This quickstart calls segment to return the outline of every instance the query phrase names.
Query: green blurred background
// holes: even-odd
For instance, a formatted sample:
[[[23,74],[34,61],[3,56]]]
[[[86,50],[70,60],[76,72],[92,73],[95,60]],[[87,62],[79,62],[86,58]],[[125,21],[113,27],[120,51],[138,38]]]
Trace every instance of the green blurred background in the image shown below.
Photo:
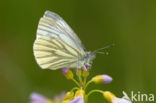
[[[32,50],[32,46],[36,36],[36,31],[39,19],[43,15],[45,10],[49,10],[57,13],[62,16],[78,35],[87,49],[92,51],[98,48],[106,46],[108,44],[115,43],[115,47],[109,49],[110,55],[98,55],[94,61],[91,73],[91,77],[97,74],[110,74],[114,79],[112,83],[107,85],[92,85],[89,89],[97,88],[105,90],[110,90],[121,98],[123,90],[130,94],[131,91],[145,93],[156,93],[156,84],[155,80],[156,66],[156,18],[156,0],[6,0],[0,2],[0,103],[29,103],[29,95],[33,92],[38,92],[50,98],[62,91],[67,91],[75,85],[70,81],[65,79],[60,70],[55,71],[49,70],[41,70],[35,61]],[[103,103],[104,99],[101,95],[94,94],[89,98],[89,103]]]

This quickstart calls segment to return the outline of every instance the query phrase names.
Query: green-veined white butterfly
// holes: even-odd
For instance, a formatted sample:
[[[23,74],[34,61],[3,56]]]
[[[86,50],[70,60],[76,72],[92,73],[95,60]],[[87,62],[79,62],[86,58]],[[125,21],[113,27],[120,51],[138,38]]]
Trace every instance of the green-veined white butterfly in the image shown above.
[[[43,17],[40,19],[37,31],[37,36],[33,47],[35,58],[40,67],[44,69],[48,68],[49,69],[55,70],[57,69],[66,67],[67,68],[78,68],[76,69],[84,68],[86,71],[86,66],[90,66],[92,61],[95,57],[95,53],[100,50],[105,48],[102,48],[93,52],[89,52],[85,51],[85,49],[77,35],[74,32],[68,25],[60,16],[55,13],[48,11],[46,11]]]

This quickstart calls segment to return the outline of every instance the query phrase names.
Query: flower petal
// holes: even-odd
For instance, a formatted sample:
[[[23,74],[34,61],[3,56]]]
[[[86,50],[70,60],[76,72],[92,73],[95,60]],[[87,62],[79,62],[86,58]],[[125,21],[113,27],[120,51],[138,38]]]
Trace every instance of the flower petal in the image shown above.
[[[114,103],[133,103],[131,101],[123,98],[118,98],[114,101],[112,102]]]
[[[31,99],[31,103],[46,103],[47,100],[49,100],[45,97],[37,93],[32,93],[30,97]]]
[[[84,103],[84,99],[80,97],[78,97],[73,100],[68,103]]]
[[[112,77],[111,77],[107,75],[102,75],[103,80],[104,78],[103,84],[107,84],[111,82],[112,81]]]

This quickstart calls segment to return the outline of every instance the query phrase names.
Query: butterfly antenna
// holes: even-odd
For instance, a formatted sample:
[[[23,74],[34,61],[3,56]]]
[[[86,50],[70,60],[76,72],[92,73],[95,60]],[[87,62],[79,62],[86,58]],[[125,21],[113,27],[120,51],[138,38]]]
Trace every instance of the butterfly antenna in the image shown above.
[[[111,44],[109,45],[108,45],[102,48],[100,48],[92,52],[94,55],[96,53],[108,55],[110,53],[106,52],[101,52],[99,51],[104,50],[114,46],[116,44]]]
[[[109,55],[109,52],[95,52],[97,53],[107,55]]]

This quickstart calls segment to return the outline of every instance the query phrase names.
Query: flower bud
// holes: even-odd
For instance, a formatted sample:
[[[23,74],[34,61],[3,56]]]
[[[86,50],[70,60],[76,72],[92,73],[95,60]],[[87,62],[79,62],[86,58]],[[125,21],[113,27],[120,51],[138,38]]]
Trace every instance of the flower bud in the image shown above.
[[[70,92],[67,92],[64,98],[64,100],[72,100],[74,96],[74,94],[71,90]]]
[[[67,79],[73,79],[73,75],[72,71],[66,68],[62,68],[62,72]]]
[[[104,84],[107,84],[111,82],[112,81],[112,77],[111,77],[107,75],[98,75],[94,77],[93,76],[92,81],[97,84],[102,84],[100,83]]]
[[[89,76],[89,70],[85,71],[86,70],[82,70],[82,76],[85,77]]]
[[[76,74],[78,77],[82,75],[82,70],[80,69],[76,69]]]
[[[76,90],[75,97],[82,97],[83,98],[85,94],[85,91],[81,89],[77,91]]]
[[[103,95],[108,102],[113,103],[113,102],[116,98],[116,96],[112,93],[108,91],[104,92],[103,91]]]
[[[78,90],[77,92],[76,90],[75,97],[72,101],[68,102],[70,103],[84,103],[84,97],[85,93],[84,90]]]
[[[104,98],[105,97],[108,102],[113,103],[132,103],[130,99],[126,98],[128,99],[123,98],[119,98],[117,97],[112,93],[108,91],[104,92],[103,93]]]

